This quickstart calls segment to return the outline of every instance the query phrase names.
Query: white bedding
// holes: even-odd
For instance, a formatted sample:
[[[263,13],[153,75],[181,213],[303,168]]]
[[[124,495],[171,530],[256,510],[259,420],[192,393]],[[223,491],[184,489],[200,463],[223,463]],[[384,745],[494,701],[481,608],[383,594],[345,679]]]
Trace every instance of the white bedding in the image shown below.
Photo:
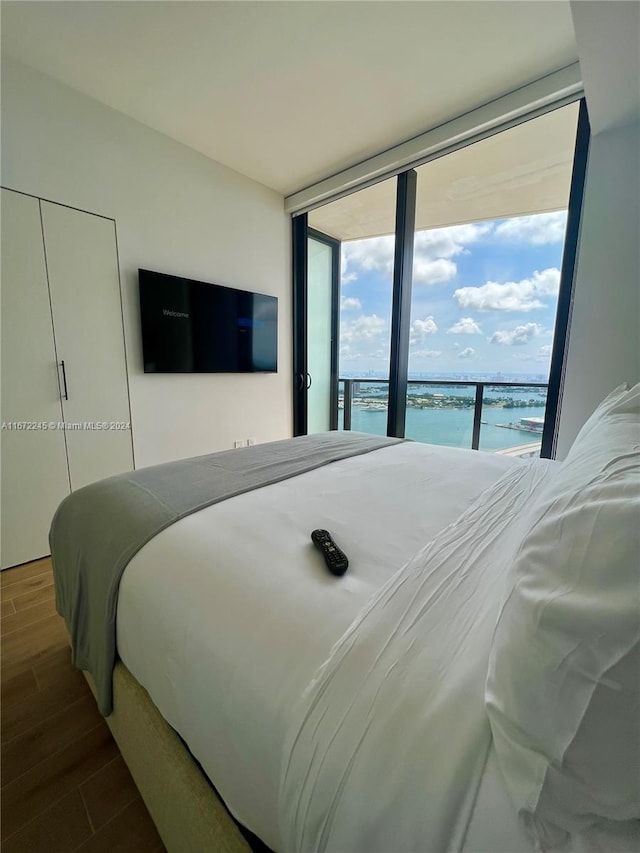
[[[181,734],[235,816],[275,851],[325,849],[347,853],[345,840],[356,839],[350,853],[373,853],[383,847],[358,838],[358,814],[373,812],[364,786],[355,785],[343,801],[343,819],[334,822],[323,846],[297,840],[323,816],[324,800],[312,801],[309,823],[289,814],[304,789],[310,756],[298,752],[299,770],[286,778],[297,735],[305,738],[305,704],[341,651],[341,639],[365,612],[380,613],[379,598],[395,585],[402,594],[404,563],[416,561],[433,538],[447,539],[447,528],[474,504],[481,517],[485,489],[531,470],[530,482],[546,477],[556,463],[525,463],[507,457],[406,443],[348,459],[211,506],[176,523],[147,544],[126,567],[120,590],[117,626],[118,653],[168,721]],[[398,830],[387,837],[389,852],[533,853],[533,845],[520,824],[508,794],[477,696],[486,669],[487,635],[500,590],[498,562],[488,557],[480,580],[467,570],[459,583],[441,585],[435,615],[449,635],[449,645],[438,641],[439,632],[414,637],[417,645],[431,641],[440,648],[434,659],[409,655],[408,685],[434,680],[434,667],[445,666],[441,683],[449,686],[417,710],[417,723],[399,716],[400,746],[411,759],[412,736],[418,761],[388,761],[387,731],[376,740],[360,771],[379,776],[393,772],[396,788],[381,786],[383,814]],[[640,826],[633,822],[572,837],[562,853],[625,853],[640,848]],[[341,580],[329,575],[308,537],[311,529],[329,527],[350,557],[350,569]],[[348,666],[335,670],[345,689],[334,689],[335,706],[327,705],[327,723],[357,701]],[[474,698],[467,706],[459,698],[465,669],[473,675]],[[422,813],[428,814],[417,850],[414,835]],[[394,716],[393,691],[388,691],[385,714]],[[331,736],[319,745],[331,760]],[[420,729],[423,714],[437,725]],[[355,738],[361,737],[356,715]],[[384,820],[377,827],[383,839]]]
[[[133,559],[124,573],[119,595],[117,638],[119,655],[170,724],[181,734],[236,817],[277,852],[284,848],[278,820],[278,789],[283,746],[295,704],[337,641],[376,591],[445,526],[456,520],[475,498],[509,469],[526,464],[505,456],[405,443],[339,462],[215,505],[183,519],[155,537]],[[328,527],[351,559],[349,571],[339,580],[329,575],[308,537],[313,527]]]
[[[529,516],[522,512],[550,471],[550,462],[511,468],[452,523],[443,529],[376,593],[342,637],[294,707],[283,754],[281,798],[281,827],[286,853],[332,851],[362,851],[368,853],[462,850],[491,744],[491,731],[483,697],[490,651],[506,574],[524,534]]]

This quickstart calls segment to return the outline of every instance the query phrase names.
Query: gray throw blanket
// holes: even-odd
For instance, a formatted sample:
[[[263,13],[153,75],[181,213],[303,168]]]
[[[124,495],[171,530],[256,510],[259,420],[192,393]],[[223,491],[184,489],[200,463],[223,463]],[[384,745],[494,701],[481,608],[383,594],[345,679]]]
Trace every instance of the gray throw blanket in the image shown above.
[[[112,673],[116,658],[116,612],[119,583],[125,567],[138,550],[158,533],[181,518],[224,499],[312,470],[334,461],[369,452],[396,443],[401,440],[346,432],[331,432],[259,445],[239,451],[231,450],[141,469],[109,478],[77,490],[62,502],[53,519],[49,536],[55,579],[57,610],[65,618],[71,637],[74,666],[90,672],[97,688],[99,709],[104,716],[112,712]]]

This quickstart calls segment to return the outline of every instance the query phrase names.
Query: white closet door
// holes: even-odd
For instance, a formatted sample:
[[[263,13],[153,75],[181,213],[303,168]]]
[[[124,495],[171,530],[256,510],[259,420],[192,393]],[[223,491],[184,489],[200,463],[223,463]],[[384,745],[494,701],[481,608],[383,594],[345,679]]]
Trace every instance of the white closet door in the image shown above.
[[[2,225],[1,366],[1,415],[3,426],[1,437],[1,566],[5,568],[49,554],[48,533],[52,517],[59,503],[70,492],[63,430],[48,428],[63,420],[61,406],[41,228],[39,199],[2,189],[1,202]],[[48,429],[12,428],[14,424],[46,425]]]
[[[42,219],[58,359],[64,361],[68,399],[63,400],[65,422],[84,426],[66,429],[67,447],[71,485],[74,490],[91,482],[133,468],[131,428],[117,428],[130,420],[119,279],[114,221],[47,202],[42,202]],[[108,426],[103,429],[88,429],[99,424]]]

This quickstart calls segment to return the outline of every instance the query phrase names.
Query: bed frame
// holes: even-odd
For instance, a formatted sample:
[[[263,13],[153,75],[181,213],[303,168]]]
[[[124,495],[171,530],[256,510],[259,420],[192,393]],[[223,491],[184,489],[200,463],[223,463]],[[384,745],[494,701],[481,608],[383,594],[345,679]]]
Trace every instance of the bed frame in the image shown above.
[[[113,672],[113,712],[105,719],[156,826],[168,853],[252,853],[252,849],[211,784],[176,733],[163,718],[144,689],[119,660]],[[96,693],[91,676],[85,671],[85,677],[95,697]]]

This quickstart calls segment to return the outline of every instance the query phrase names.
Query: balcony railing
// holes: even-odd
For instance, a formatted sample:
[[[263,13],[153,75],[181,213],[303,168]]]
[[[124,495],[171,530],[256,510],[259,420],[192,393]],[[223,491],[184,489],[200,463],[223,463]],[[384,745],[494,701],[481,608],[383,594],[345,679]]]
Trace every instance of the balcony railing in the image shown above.
[[[480,446],[480,437],[482,422],[482,415],[486,388],[495,389],[503,388],[516,389],[534,389],[538,391],[546,391],[548,387],[546,383],[460,380],[408,380],[408,386],[447,388],[471,388],[476,390],[469,396],[473,397],[473,422],[471,442],[471,448],[477,450]],[[342,385],[343,392],[339,397],[338,405],[343,404],[343,430],[350,430],[352,426],[352,410],[354,403],[358,398],[354,398],[354,392],[361,383],[368,386],[377,385],[388,385],[390,380],[369,378],[341,378],[339,382],[339,390]],[[542,437],[542,429],[532,428],[527,430]],[[507,452],[510,448],[506,448],[500,452]]]

